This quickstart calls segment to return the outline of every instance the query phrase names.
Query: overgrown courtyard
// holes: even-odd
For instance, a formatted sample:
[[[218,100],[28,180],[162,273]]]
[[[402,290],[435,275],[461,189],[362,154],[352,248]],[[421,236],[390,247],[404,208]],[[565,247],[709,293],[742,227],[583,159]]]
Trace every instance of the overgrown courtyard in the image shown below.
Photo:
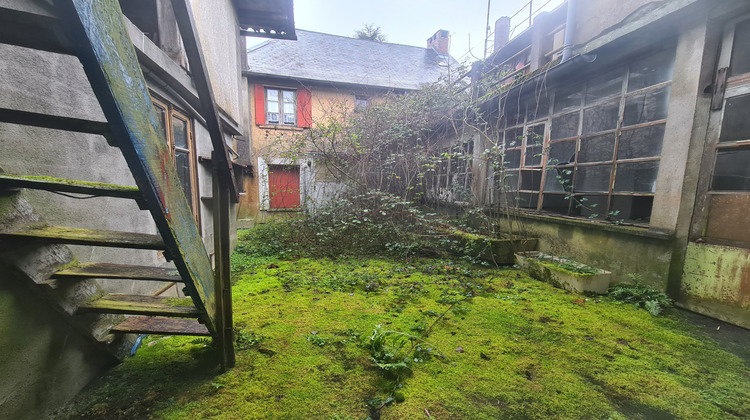
[[[274,242],[262,243],[263,236],[248,231],[233,258],[237,368],[220,375],[209,340],[181,337],[148,337],[136,355],[90,386],[60,418],[251,419],[255,418],[314,419],[510,418],[515,419],[725,419],[750,417],[750,372],[747,361],[723,350],[684,321],[675,309],[655,318],[645,310],[607,298],[573,294],[536,281],[516,270],[482,267],[448,257],[437,258],[356,256],[332,258],[297,254]],[[264,229],[278,233],[279,226]]]

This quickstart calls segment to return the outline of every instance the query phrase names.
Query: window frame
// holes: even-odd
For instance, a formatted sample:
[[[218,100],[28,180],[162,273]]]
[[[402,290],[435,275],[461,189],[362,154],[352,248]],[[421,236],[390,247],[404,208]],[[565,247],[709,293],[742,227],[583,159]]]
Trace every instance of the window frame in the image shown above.
[[[268,86],[264,86],[264,100],[265,122],[266,124],[280,126],[299,127],[298,104],[298,93],[297,89]],[[294,120],[293,124],[285,122],[285,116],[290,115],[289,113],[284,112],[284,105],[288,104],[293,105],[293,111],[292,115]],[[273,103],[271,102],[278,104],[278,110],[275,114],[278,114],[278,121],[271,121],[270,115],[274,113],[269,111],[269,103]],[[269,97],[269,91],[277,91],[277,101],[272,101]],[[292,93],[293,97],[293,101],[284,101],[284,92]]]
[[[154,107],[161,109],[164,113],[164,120],[163,133],[176,167],[176,152],[188,154],[190,178],[191,183],[190,187],[191,197],[185,197],[191,205],[191,209],[196,224],[200,229],[200,206],[198,176],[194,129],[192,120],[188,114],[169,102],[157,96],[151,91],[151,99]],[[175,145],[174,136],[174,130],[172,121],[173,117],[186,123],[187,144],[188,148],[179,147]]]

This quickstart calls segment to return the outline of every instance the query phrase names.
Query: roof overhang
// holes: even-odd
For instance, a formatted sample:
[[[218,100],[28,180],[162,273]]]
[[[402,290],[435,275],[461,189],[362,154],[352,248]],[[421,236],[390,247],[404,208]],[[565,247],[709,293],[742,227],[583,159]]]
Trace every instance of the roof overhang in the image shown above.
[[[294,16],[293,0],[233,0],[241,30],[241,35],[268,38],[272,38],[296,40]]]

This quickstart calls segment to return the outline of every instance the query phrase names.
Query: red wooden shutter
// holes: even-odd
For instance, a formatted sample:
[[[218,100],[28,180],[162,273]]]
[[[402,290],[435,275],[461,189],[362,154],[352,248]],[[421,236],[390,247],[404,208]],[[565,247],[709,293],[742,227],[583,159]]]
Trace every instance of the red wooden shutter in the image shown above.
[[[297,114],[298,126],[304,128],[310,128],[312,124],[311,99],[311,93],[309,89],[304,88],[300,88],[297,92]]]
[[[255,86],[255,125],[264,125],[266,121],[265,114],[265,90],[263,85],[257,84]]]

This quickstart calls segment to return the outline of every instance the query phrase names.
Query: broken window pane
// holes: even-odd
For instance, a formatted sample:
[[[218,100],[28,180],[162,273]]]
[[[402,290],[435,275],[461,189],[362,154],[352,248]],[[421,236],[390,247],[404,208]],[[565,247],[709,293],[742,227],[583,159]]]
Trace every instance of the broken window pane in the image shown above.
[[[576,144],[576,140],[570,140],[553,143],[550,143],[548,155],[547,166],[553,166],[566,163],[573,163],[575,160]]]
[[[632,92],[653,85],[671,80],[672,78],[674,63],[674,50],[666,50],[651,55],[637,61],[630,66],[630,73],[628,81],[628,92]]]
[[[718,150],[712,185],[712,190],[725,191],[750,191],[750,148],[737,148],[739,149]]]
[[[609,192],[610,177],[612,165],[603,165],[601,166],[595,166],[579,167],[577,170],[575,180],[575,192]]]
[[[582,135],[590,134],[616,129],[619,116],[619,110],[620,100],[618,99],[600,104],[584,110],[583,116]]]
[[[590,104],[604,98],[621,93],[622,89],[622,83],[624,79],[623,71],[619,69],[617,70],[596,78],[589,82],[585,97],[585,103]]]
[[[578,161],[583,163],[590,162],[598,162],[611,161],[613,157],[615,138],[615,134],[613,133],[603,135],[589,138],[581,139],[581,149],[578,157]]]
[[[505,135],[505,147],[508,148],[520,146],[523,135],[523,127],[516,127],[506,130]]]
[[[560,214],[567,215],[571,201],[570,198],[566,199],[566,195],[562,194],[544,194],[543,197],[542,210],[548,211]]]
[[[603,219],[607,217],[607,196],[585,196],[577,195],[571,199],[572,200],[571,207],[571,214],[573,215],[596,219]]]
[[[656,91],[638,95],[631,97],[626,100],[623,125],[628,126],[664,119],[667,117],[668,105],[670,91],[670,87],[666,87]]]
[[[548,169],[546,172],[546,176],[544,186],[544,192],[570,192],[572,189],[573,167],[566,167],[564,168],[558,168]]]
[[[630,159],[652,157],[656,157],[660,156],[665,127],[664,123],[659,125],[646,127],[633,130],[623,130],[620,135],[620,139],[618,147],[618,159]]]
[[[571,113],[552,118],[550,139],[555,140],[565,138],[574,137],[578,134],[579,111]]]
[[[540,191],[542,172],[540,171],[521,171],[520,186],[520,190]]]
[[[582,96],[582,85],[572,86],[559,89],[555,92],[554,112],[555,114],[564,110],[580,107]]]
[[[516,168],[520,168],[521,154],[521,150],[507,150],[505,154],[503,162],[505,168],[509,169]]]
[[[724,112],[724,116],[722,124],[721,133],[719,140],[721,142],[745,140],[750,139],[750,95],[743,95],[727,99]]]
[[[659,166],[659,161],[650,161],[648,162],[624,163],[618,164],[614,189],[615,192],[654,193]]]
[[[731,63],[728,76],[734,76],[750,72],[750,49],[747,47],[750,42],[750,20],[746,20],[737,24],[735,28],[735,35],[732,50]]]
[[[653,204],[654,196],[614,196],[612,200],[610,219],[614,221],[645,222],[649,222]]]

